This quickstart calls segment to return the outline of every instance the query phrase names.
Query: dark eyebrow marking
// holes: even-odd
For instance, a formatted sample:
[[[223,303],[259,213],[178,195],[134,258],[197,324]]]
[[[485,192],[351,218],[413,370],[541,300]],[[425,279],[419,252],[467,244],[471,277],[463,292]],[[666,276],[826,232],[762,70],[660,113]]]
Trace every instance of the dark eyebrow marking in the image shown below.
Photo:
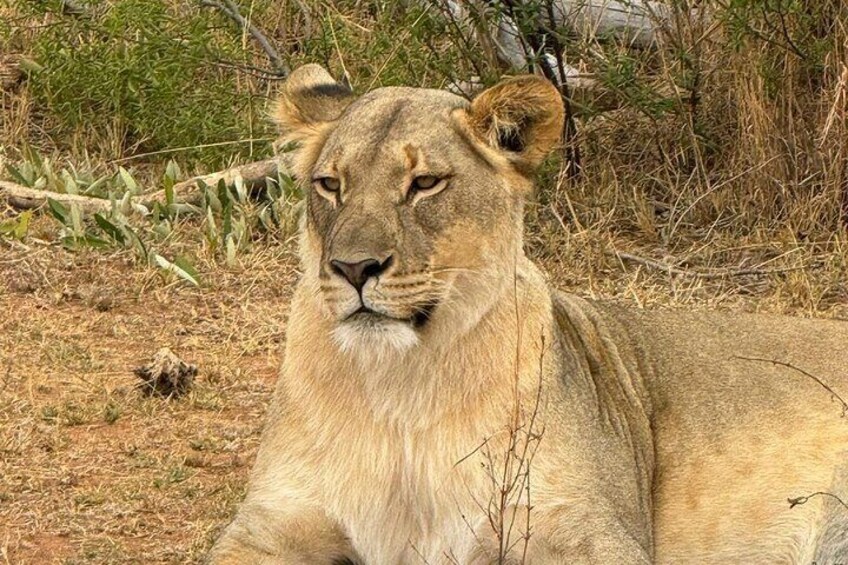
[[[367,138],[371,146],[366,142],[362,157],[364,161],[373,161],[375,157],[384,147],[384,143],[408,102],[405,98],[396,101],[388,108],[386,112],[377,117],[367,133]]]
[[[380,139],[384,139],[395,124],[408,101],[404,99],[401,99],[396,102],[386,117],[375,125],[374,133],[378,133]]]

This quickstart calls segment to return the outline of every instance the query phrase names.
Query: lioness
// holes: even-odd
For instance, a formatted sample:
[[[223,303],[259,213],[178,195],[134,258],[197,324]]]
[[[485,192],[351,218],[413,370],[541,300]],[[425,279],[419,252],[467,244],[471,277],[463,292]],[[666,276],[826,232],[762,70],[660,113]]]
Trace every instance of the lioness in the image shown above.
[[[848,323],[783,317],[630,310],[556,293],[522,251],[523,201],[531,190],[531,172],[558,142],[564,117],[560,96],[551,84],[533,75],[506,79],[469,102],[446,92],[414,88],[380,88],[358,98],[320,67],[310,64],[293,73],[284,88],[277,117],[288,140],[298,142],[294,168],[307,193],[301,239],[302,275],[292,303],[284,365],[245,501],[211,554],[215,564],[598,563],[835,563],[848,560],[848,510],[837,497],[848,500],[848,426],[839,392],[848,395]]]

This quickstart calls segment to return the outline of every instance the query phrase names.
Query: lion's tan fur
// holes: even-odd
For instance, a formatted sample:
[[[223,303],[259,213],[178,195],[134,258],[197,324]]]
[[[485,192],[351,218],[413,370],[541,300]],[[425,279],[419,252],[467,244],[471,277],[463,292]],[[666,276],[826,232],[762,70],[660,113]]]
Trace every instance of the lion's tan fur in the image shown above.
[[[823,554],[820,531],[835,520],[818,498],[790,510],[787,498],[824,490],[848,497],[848,484],[837,480],[848,466],[848,423],[822,387],[787,367],[750,359],[771,358],[794,363],[848,394],[848,324],[788,318],[630,311],[553,292],[522,250],[522,199],[531,185],[526,173],[554,146],[563,120],[557,90],[535,76],[510,79],[468,104],[444,92],[383,88],[354,101],[320,67],[308,66],[291,76],[277,115],[286,135],[300,143],[295,173],[304,183],[327,174],[343,180],[339,194],[309,188],[301,242],[303,274],[292,302],[285,361],[246,498],[237,516],[213,550],[213,563],[499,563],[729,563],[801,563]],[[396,258],[390,271],[365,283],[360,295],[326,267],[333,258],[389,257]],[[416,174],[437,174],[451,178],[443,193],[413,198],[402,192]],[[360,300],[389,317],[378,323],[347,323]],[[437,304],[425,326],[411,324],[422,302]],[[520,137],[511,151],[501,147],[504,127]]]

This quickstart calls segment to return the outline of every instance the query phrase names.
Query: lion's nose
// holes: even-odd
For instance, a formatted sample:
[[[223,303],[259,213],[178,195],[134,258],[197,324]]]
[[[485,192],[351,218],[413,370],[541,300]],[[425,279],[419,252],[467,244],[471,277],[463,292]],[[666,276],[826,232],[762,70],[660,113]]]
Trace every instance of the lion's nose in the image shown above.
[[[333,271],[344,278],[359,292],[365,284],[369,278],[380,275],[388,269],[392,262],[392,255],[381,261],[371,258],[353,263],[333,259],[330,263]]]

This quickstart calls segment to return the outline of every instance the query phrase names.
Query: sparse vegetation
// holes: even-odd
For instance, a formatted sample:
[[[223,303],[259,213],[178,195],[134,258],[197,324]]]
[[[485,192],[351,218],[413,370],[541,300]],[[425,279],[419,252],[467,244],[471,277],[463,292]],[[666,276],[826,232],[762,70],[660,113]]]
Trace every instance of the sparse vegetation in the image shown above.
[[[0,556],[13,563],[197,562],[238,501],[276,373],[288,300],[298,270],[294,239],[300,195],[284,174],[254,192],[242,184],[201,186],[201,201],[186,204],[171,197],[149,206],[151,196],[195,175],[271,156],[274,134],[265,117],[282,74],[254,38],[217,9],[190,0],[14,1],[0,6],[0,179],[31,188],[102,198],[106,208],[94,215],[55,201],[37,210],[20,210],[0,198],[0,350]],[[574,102],[575,131],[570,143],[580,151],[580,176],[573,179],[555,158],[541,170],[539,190],[528,210],[527,246],[560,287],[580,294],[638,303],[642,307],[704,307],[846,318],[848,309],[848,5],[840,0],[718,0],[669,3],[676,18],[656,49],[635,50],[609,37],[591,41],[563,27],[547,30],[571,65],[598,82],[605,95]],[[473,78],[487,85],[509,70],[474,34],[515,3],[484,2],[464,20],[445,17],[446,2],[259,0],[240,3],[241,14],[259,27],[290,67],[316,61],[349,78],[356,92],[398,84],[442,88]],[[132,370],[159,346],[174,346],[199,366],[195,386],[182,400],[166,403],[137,393]],[[513,15],[524,33],[533,34],[546,2],[527,0],[532,9]],[[2,74],[8,60],[16,72]]]

